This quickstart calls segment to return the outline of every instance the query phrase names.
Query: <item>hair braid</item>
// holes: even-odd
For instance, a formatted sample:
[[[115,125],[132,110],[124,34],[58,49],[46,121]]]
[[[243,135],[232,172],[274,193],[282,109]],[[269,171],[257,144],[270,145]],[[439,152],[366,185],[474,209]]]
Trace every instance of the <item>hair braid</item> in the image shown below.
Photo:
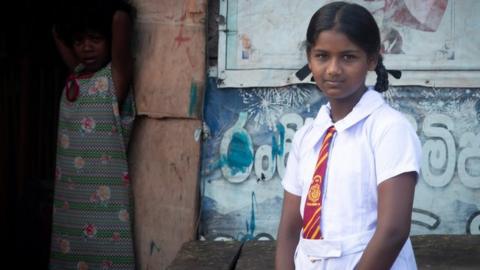
[[[388,84],[389,86],[388,77],[388,73],[384,65],[383,64],[383,57],[379,54],[377,65],[375,69],[376,75],[377,73],[377,78],[375,86],[375,90],[379,92],[384,92],[388,90]]]

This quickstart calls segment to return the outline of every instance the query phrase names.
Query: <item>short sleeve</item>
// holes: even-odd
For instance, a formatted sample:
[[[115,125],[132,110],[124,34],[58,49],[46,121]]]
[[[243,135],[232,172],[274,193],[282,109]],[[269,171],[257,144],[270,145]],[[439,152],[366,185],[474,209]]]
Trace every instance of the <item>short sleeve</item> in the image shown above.
[[[382,129],[382,132],[378,133],[377,137],[374,141],[374,145],[375,167],[377,179],[377,185],[386,180],[393,177],[406,172],[410,172],[414,171],[418,173],[420,169],[421,149],[420,141],[411,124],[405,119],[400,119]]]
[[[284,176],[282,181],[282,185],[284,190],[295,195],[300,196],[302,195],[302,186],[298,179],[298,173],[299,157],[298,153],[299,149],[299,133],[298,131],[293,140],[291,148],[288,156],[287,165]]]

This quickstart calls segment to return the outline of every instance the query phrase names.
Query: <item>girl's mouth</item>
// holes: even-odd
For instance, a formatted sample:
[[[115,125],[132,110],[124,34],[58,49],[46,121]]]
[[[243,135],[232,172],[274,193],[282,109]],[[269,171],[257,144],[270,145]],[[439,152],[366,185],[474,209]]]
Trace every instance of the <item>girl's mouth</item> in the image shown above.
[[[344,82],[337,80],[325,80],[324,83],[328,86],[334,87],[337,86],[341,85]]]
[[[94,58],[87,58],[83,60],[84,63],[88,65],[90,64],[94,64],[96,61],[96,59]]]

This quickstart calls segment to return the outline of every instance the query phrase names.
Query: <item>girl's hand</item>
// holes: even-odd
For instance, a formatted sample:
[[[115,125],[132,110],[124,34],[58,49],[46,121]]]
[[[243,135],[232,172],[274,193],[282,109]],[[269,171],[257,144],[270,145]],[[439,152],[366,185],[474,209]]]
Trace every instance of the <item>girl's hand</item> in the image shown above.
[[[56,30],[56,26],[54,24],[52,27],[52,34],[55,44],[60,55],[64,62],[67,66],[71,72],[72,72],[79,63],[79,61],[75,55],[72,48],[66,45],[64,41],[61,38]]]
[[[294,258],[295,249],[299,240],[299,236],[303,222],[299,209],[300,207],[301,197],[285,191],[284,195],[282,211],[279,228],[278,229],[277,243],[275,261],[275,270],[291,270],[295,269]]]

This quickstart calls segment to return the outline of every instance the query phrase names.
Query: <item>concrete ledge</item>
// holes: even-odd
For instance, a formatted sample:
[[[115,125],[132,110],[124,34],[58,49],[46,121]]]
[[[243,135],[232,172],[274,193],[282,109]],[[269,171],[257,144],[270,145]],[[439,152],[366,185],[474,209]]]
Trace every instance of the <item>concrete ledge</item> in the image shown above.
[[[233,241],[224,242],[220,241],[193,241],[185,243],[173,262],[167,269],[170,270],[188,270],[192,269],[207,270],[235,270],[239,269],[244,270],[259,270],[274,269],[274,265],[275,241],[248,241],[244,243]],[[412,236],[411,238],[419,270],[448,270],[452,269],[459,270],[476,270],[480,269],[480,235],[426,235],[422,236]]]
[[[480,235],[426,235],[424,236],[415,236],[411,237],[417,262],[419,269],[451,270],[467,270],[480,269]]]
[[[183,244],[181,249],[178,253],[171,265],[166,270],[189,270],[193,269],[198,270],[226,270],[235,269],[235,265],[238,258],[238,255],[242,245],[241,242],[235,241],[191,241]]]
[[[235,269],[263,269],[265,270],[270,269],[274,269],[275,241],[246,241],[241,251],[241,255],[238,260]]]

